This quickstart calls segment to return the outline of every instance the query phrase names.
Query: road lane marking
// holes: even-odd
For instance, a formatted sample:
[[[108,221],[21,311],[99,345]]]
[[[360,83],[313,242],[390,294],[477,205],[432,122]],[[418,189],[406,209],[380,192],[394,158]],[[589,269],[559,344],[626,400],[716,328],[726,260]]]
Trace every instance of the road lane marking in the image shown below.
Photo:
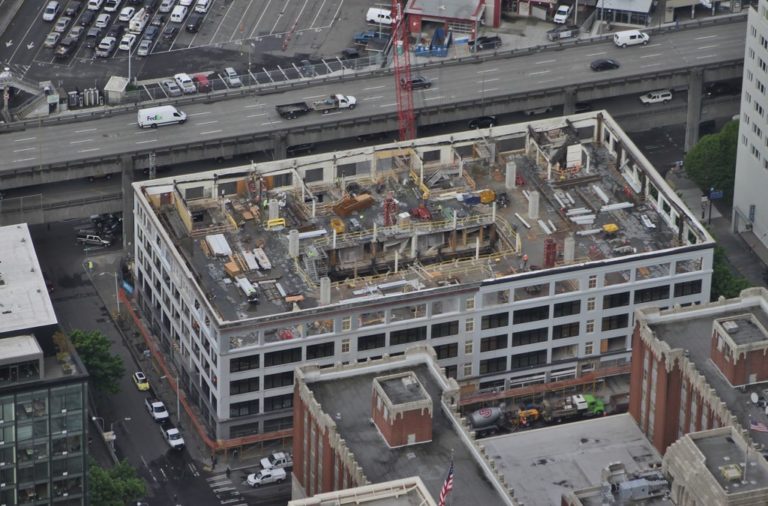
[[[551,63],[553,63],[557,61],[554,59],[550,59],[552,60],[547,60],[535,62],[533,63],[536,65]]]
[[[282,121],[278,120],[276,121],[275,121],[263,123],[260,125],[265,126],[275,124],[282,123]]]
[[[210,111],[205,111],[207,112],[201,112],[188,114],[188,116],[196,116],[207,115],[211,113]]]
[[[641,68],[648,68],[657,66],[661,65],[661,62],[657,62],[657,63],[650,64],[641,66]]]
[[[712,58],[718,56],[717,54],[712,54],[708,55],[705,55],[696,57],[696,59],[701,59]]]
[[[213,120],[211,121],[204,122],[200,123],[197,123],[198,126],[206,125],[209,124],[218,123],[218,120]]]
[[[29,151],[37,149],[38,148],[32,147],[28,148],[25,148],[13,150],[14,153],[19,152]]]
[[[436,96],[438,97],[434,97],[424,98],[424,101],[437,100],[442,99],[445,97],[443,96]]]
[[[22,142],[27,141],[34,140],[37,138],[35,137],[29,137],[31,138],[27,138],[17,139],[13,141],[15,142]]]
[[[88,129],[78,130],[73,133],[82,133],[96,131],[99,129],[95,128],[90,128],[92,129]]]
[[[324,98],[328,96],[329,95],[324,94],[322,95],[318,95],[307,97],[303,97],[302,100],[310,100],[316,98]]]
[[[101,149],[99,148],[89,148],[91,149],[79,150],[78,153],[84,153],[88,152],[97,151]]]
[[[382,86],[376,86],[363,88],[364,91],[379,89],[382,89],[386,87],[385,85],[380,85]]]
[[[252,105],[247,105],[243,107],[246,109],[259,107],[263,107],[263,104],[250,104]]]
[[[550,70],[544,70],[546,71],[533,72],[528,74],[528,76],[540,75],[543,74],[549,73],[552,71]]]
[[[480,90],[481,93],[494,91],[498,91],[498,88],[488,88],[490,89]]]
[[[392,107],[398,105],[395,103],[389,103],[391,104],[386,104],[380,105],[380,108],[388,107]]]
[[[70,144],[78,144],[86,142],[91,142],[95,139],[82,139],[84,140],[72,141],[71,140]]]
[[[662,56],[662,54],[660,53],[653,53],[655,54],[644,55],[640,56],[641,59]]]
[[[561,76],[556,78],[545,80],[537,81],[537,84],[542,84],[554,82],[562,80]]]
[[[210,131],[200,132],[200,135],[206,135],[210,134],[219,133],[223,131],[224,130],[218,129],[220,130],[216,130]]]
[[[703,46],[699,48],[701,50],[714,48],[716,47],[720,47],[719,43],[718,45],[713,45]]]
[[[497,72],[498,70],[498,68],[493,68],[491,69],[481,70],[476,73],[484,73]]]
[[[152,140],[137,141],[136,144],[141,144],[157,142],[157,139],[150,139]]]
[[[719,36],[715,34],[716,35],[712,35],[697,37],[693,39],[695,40],[703,40],[713,38],[715,38]]]
[[[32,158],[28,158],[20,159],[13,160],[14,163],[18,162],[22,162],[34,160],[37,158],[33,157]]]
[[[258,117],[265,116],[268,114],[264,113],[259,113],[261,114],[254,114],[246,116],[247,118]]]
[[[485,79],[481,82],[487,83],[488,82],[498,81],[500,79],[498,78],[493,78],[489,79]]]
[[[365,100],[369,101],[376,100],[384,98],[383,96],[375,96],[371,97],[367,97],[367,99]]]
[[[585,55],[589,57],[603,55],[607,53],[604,51],[602,52],[592,53]]]

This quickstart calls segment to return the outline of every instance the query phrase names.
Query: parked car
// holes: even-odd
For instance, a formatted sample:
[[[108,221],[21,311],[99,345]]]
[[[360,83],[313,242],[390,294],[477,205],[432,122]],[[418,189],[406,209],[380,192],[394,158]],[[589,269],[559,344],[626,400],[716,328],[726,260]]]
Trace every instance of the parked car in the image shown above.
[[[591,62],[590,66],[591,70],[596,71],[601,71],[617,69],[621,66],[616,60],[612,59],[598,59]]]
[[[206,93],[212,91],[212,85],[208,77],[204,74],[196,74],[191,78],[197,87],[198,91],[202,93]]]
[[[149,39],[143,39],[139,44],[136,53],[137,56],[148,56],[151,50],[152,45],[153,41]]]
[[[154,12],[157,8],[158,0],[144,0],[144,8],[151,12]]]
[[[353,39],[355,43],[359,43],[364,44],[371,40],[379,39],[383,40],[387,40],[389,38],[389,34],[380,32],[373,30],[368,30],[366,31],[358,32],[354,34]]]
[[[61,34],[57,32],[51,32],[47,35],[43,45],[46,48],[54,48],[58,42],[61,36]]]
[[[61,33],[65,32],[71,23],[72,19],[68,17],[62,16],[57,21],[54,27],[54,31]]]
[[[71,18],[75,18],[82,8],[83,4],[79,1],[71,1],[67,6],[64,12],[64,15]]]
[[[101,13],[103,14],[99,14],[94,25],[97,28],[106,28],[110,23],[111,19],[111,15],[106,13]]]
[[[341,58],[344,59],[356,59],[360,57],[360,53],[358,49],[354,48],[346,48],[341,51]]]
[[[182,450],[185,444],[184,440],[179,430],[173,427],[169,428],[161,427],[161,431],[164,439],[171,448],[175,450]]]
[[[118,21],[123,22],[129,22],[137,10],[132,6],[128,6],[123,8],[120,12],[118,17]]]
[[[178,30],[177,26],[170,25],[166,25],[165,30],[164,28],[162,38],[165,40],[169,40],[173,39],[176,34]]]
[[[108,36],[103,38],[99,44],[96,49],[96,57],[107,58],[113,54],[117,46],[117,38],[110,36]]]
[[[94,48],[98,45],[98,41],[102,38],[102,28],[93,27],[89,28],[85,38],[85,44],[84,42],[85,47],[90,49]]]
[[[120,4],[120,0],[106,0],[106,2],[104,6],[104,12],[114,12],[118,9]]]
[[[185,95],[186,94],[193,94],[197,92],[197,88],[189,75],[185,73],[179,73],[174,75],[174,79]]]
[[[74,27],[69,31],[68,36],[70,38],[75,42],[77,42],[81,39],[85,32],[85,28],[81,26],[77,26],[75,27]]]
[[[173,8],[174,6],[175,0],[162,0],[160,6],[157,10],[161,13],[166,13],[170,12]]]
[[[182,91],[176,82],[170,79],[166,79],[161,81],[161,85],[164,90],[169,96],[173,97],[182,96]]]
[[[155,422],[164,423],[169,420],[169,414],[163,402],[156,399],[146,398],[145,401],[145,407]]]
[[[490,116],[484,116],[473,119],[467,124],[470,129],[487,128],[497,125],[497,120],[496,116],[488,115]]]
[[[135,34],[129,33],[124,35],[123,35],[120,41],[119,49],[123,51],[129,51],[132,49],[137,37]]]
[[[76,41],[71,38],[72,37],[66,36],[60,43],[56,49],[54,53],[55,58],[60,59],[65,59],[69,57],[74,51],[76,47]]]
[[[280,483],[286,479],[287,475],[285,470],[281,468],[276,468],[274,469],[263,469],[257,473],[250,474],[247,478],[247,483],[253,488],[272,483]]]
[[[156,26],[150,26],[145,29],[145,30],[142,38],[148,40],[154,41],[159,33],[159,28]]]
[[[94,20],[96,16],[96,12],[92,10],[87,10],[79,17],[79,25],[85,27],[89,26]]]
[[[477,50],[494,49],[499,48],[502,44],[502,39],[498,36],[481,36],[474,40],[469,42],[469,46],[473,47]]]
[[[234,88],[241,87],[242,83],[236,71],[232,67],[228,67],[224,69],[224,74],[225,80],[229,86]]]
[[[420,75],[412,75],[409,81],[406,81],[405,78],[401,78],[400,84],[402,88],[407,89],[407,88],[414,89],[426,89],[430,88],[432,84],[430,80]]]
[[[108,30],[108,35],[113,37],[117,39],[121,38],[125,32],[125,25],[119,24],[115,24]]]
[[[161,14],[157,14],[150,22],[150,26],[159,28],[160,27],[161,27],[166,20],[166,16]]]
[[[136,387],[139,391],[146,391],[150,389],[150,385],[146,376],[142,371],[135,371],[132,377],[134,383]]]
[[[559,24],[565,24],[573,9],[572,5],[562,4],[558,6],[553,18],[553,22]]]
[[[49,1],[44,10],[42,16],[43,21],[47,21],[50,22],[54,21],[59,12],[60,6],[58,1],[53,0]]]
[[[198,13],[194,13],[189,16],[186,23],[186,31],[193,33],[197,32],[203,20],[203,15]]]

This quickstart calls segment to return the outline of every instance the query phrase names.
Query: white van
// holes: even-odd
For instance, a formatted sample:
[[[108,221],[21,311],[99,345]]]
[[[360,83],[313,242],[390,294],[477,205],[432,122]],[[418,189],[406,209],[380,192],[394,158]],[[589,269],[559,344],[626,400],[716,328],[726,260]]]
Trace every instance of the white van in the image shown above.
[[[187,120],[187,115],[183,112],[178,110],[172,106],[160,106],[152,108],[138,110],[138,124],[140,128],[148,128],[146,127],[156,128],[160,126],[171,124],[182,124]]]
[[[393,21],[392,14],[390,10],[378,8],[369,8],[366,15],[366,22],[371,23],[385,25],[392,25]]]
[[[158,10],[161,13],[167,13],[171,11],[174,5],[174,0],[162,0],[161,4]]]
[[[207,12],[210,4],[210,0],[197,0],[196,4],[194,8],[194,11],[199,13],[203,13],[203,14]]]
[[[668,89],[658,90],[652,91],[640,96],[640,101],[644,104],[664,103],[668,102],[672,100],[672,91]]]
[[[178,5],[174,7],[174,8],[170,16],[170,21],[175,22],[182,23],[187,14],[188,10],[187,6]]]
[[[88,10],[97,11],[100,9],[103,3],[103,0],[89,0],[88,3],[87,8]]]
[[[614,36],[614,41],[615,45],[624,48],[628,46],[641,44],[646,45],[649,41],[649,35],[638,30],[628,30],[615,33]]]

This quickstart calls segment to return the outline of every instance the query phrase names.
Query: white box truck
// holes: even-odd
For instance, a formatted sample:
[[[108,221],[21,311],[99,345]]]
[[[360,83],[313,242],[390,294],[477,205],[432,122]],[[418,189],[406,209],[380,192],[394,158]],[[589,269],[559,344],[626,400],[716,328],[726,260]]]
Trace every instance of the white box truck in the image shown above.
[[[156,128],[160,126],[171,124],[182,124],[186,121],[187,116],[184,112],[180,111],[173,106],[160,106],[138,110],[138,124],[140,128],[148,128],[146,127]]]
[[[143,8],[134,14],[129,23],[129,32],[139,34],[142,32],[150,18],[150,14]]]

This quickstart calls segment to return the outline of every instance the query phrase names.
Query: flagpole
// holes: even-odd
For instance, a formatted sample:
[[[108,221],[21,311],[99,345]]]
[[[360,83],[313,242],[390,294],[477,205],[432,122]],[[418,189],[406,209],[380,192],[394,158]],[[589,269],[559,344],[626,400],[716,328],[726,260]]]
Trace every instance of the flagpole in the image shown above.
[[[745,463],[743,477],[743,484],[747,483],[747,474],[749,462],[749,450],[751,445],[750,443],[751,437],[751,433],[746,441],[746,446]],[[752,424],[751,413],[748,414],[749,420],[749,425],[751,430]]]

